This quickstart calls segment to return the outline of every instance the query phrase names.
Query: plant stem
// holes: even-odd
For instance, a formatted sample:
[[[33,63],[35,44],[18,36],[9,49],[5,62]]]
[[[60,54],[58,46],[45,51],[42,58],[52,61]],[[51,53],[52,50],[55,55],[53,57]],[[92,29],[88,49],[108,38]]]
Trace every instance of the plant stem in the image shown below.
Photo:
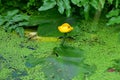
[[[62,38],[61,46],[64,46],[65,40],[67,36],[67,33],[64,33],[63,40]]]

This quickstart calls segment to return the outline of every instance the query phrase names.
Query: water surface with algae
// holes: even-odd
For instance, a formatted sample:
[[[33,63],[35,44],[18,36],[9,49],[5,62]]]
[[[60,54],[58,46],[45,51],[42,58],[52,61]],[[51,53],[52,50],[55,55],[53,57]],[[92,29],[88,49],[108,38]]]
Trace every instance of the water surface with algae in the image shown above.
[[[26,42],[23,38],[19,38],[19,36],[15,34],[9,33],[4,32],[1,28],[0,31],[0,80],[47,80],[47,78],[43,70],[43,67],[46,65],[42,65],[42,60],[38,60],[47,57],[52,53],[54,47],[58,46],[59,44],[59,40],[57,41],[37,41],[31,40]],[[120,33],[119,25],[117,26],[111,27],[107,27],[103,24],[100,24],[100,25],[96,33],[92,33],[86,30],[85,25],[82,25],[82,27],[80,27],[81,31],[82,31],[80,37],[77,38],[77,40],[70,41],[68,44],[74,46],[83,50],[85,54],[85,63],[90,65],[94,65],[97,67],[94,73],[89,77],[85,80],[119,80],[120,78],[120,74],[117,72],[109,72],[106,70],[114,64],[114,59],[120,59]],[[77,75],[75,74],[76,76],[73,77],[72,80],[83,80],[85,79],[81,79],[81,74],[78,73]],[[57,76],[50,75],[53,80]],[[63,66],[62,69],[65,68],[70,68],[67,66]],[[25,62],[28,60],[30,62],[29,64]],[[55,79],[57,80],[63,80],[58,78]],[[53,58],[49,60],[53,60],[53,62],[55,62]],[[51,70],[54,70],[54,67],[53,69],[51,65]],[[58,68],[60,64],[56,63],[58,66]],[[63,78],[66,80],[68,79],[69,80],[67,77],[67,79]],[[39,63],[39,64],[37,63],[38,61]],[[62,74],[58,73],[59,74],[61,75]],[[64,76],[64,75],[61,76],[65,77]],[[48,39],[50,38],[45,38]],[[60,69],[59,72],[61,71]]]

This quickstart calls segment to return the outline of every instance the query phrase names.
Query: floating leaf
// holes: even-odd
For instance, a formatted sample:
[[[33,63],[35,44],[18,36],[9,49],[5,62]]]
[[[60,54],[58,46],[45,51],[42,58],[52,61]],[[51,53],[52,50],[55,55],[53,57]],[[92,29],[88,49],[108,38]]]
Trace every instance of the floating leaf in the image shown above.
[[[78,74],[80,70],[78,66],[74,65],[71,63],[67,64],[63,62],[65,61],[61,62],[59,62],[59,59],[55,58],[54,58],[50,57],[52,58],[47,58],[47,63],[45,65],[43,69],[42,69],[45,74],[46,78],[46,80],[63,80],[61,79],[66,80],[70,80]]]

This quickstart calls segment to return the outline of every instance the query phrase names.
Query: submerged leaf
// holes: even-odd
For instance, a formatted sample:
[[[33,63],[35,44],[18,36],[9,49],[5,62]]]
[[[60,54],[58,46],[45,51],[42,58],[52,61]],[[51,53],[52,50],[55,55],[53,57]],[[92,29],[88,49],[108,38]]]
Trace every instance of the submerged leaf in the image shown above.
[[[46,80],[71,80],[76,76],[79,74],[80,74],[82,80],[86,75],[88,76],[92,74],[95,70],[95,67],[93,66],[88,65],[84,63],[84,59],[83,52],[81,49],[67,46],[62,46],[58,47],[54,48],[54,49],[53,53],[56,54],[58,54],[58,57],[51,55],[47,57],[43,58],[37,58],[31,55],[29,56],[28,57],[26,61],[25,65],[30,68],[33,67],[34,67],[39,64],[43,65],[42,66],[42,72],[43,70],[45,77],[46,75]]]
[[[46,80],[70,80],[74,79],[72,78],[78,75],[79,73],[80,75],[82,80],[86,75],[88,76],[92,74],[95,70],[96,68],[93,66],[88,65],[84,63],[84,60],[83,51],[78,48],[71,47],[67,46],[62,46],[54,48],[54,52],[52,53],[58,54],[58,57],[50,57],[46,58],[46,63],[45,65],[47,66],[44,66],[43,71],[44,72],[46,76]]]
[[[78,66],[71,64],[65,64],[63,60],[63,62],[59,62],[59,58],[58,60],[55,58],[49,57],[51,58],[47,58],[47,62],[45,67],[43,68],[43,72],[44,72],[46,76],[46,80],[63,80],[61,79],[66,80],[70,80],[80,72],[78,71],[80,71]]]

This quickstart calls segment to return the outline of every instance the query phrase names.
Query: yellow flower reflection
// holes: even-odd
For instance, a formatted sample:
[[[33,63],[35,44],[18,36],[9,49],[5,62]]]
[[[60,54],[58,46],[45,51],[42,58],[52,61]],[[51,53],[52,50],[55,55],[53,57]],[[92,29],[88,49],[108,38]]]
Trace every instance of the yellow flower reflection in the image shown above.
[[[62,24],[62,25],[58,27],[58,30],[62,33],[67,33],[73,30],[73,26],[72,28],[68,23],[66,23]]]

